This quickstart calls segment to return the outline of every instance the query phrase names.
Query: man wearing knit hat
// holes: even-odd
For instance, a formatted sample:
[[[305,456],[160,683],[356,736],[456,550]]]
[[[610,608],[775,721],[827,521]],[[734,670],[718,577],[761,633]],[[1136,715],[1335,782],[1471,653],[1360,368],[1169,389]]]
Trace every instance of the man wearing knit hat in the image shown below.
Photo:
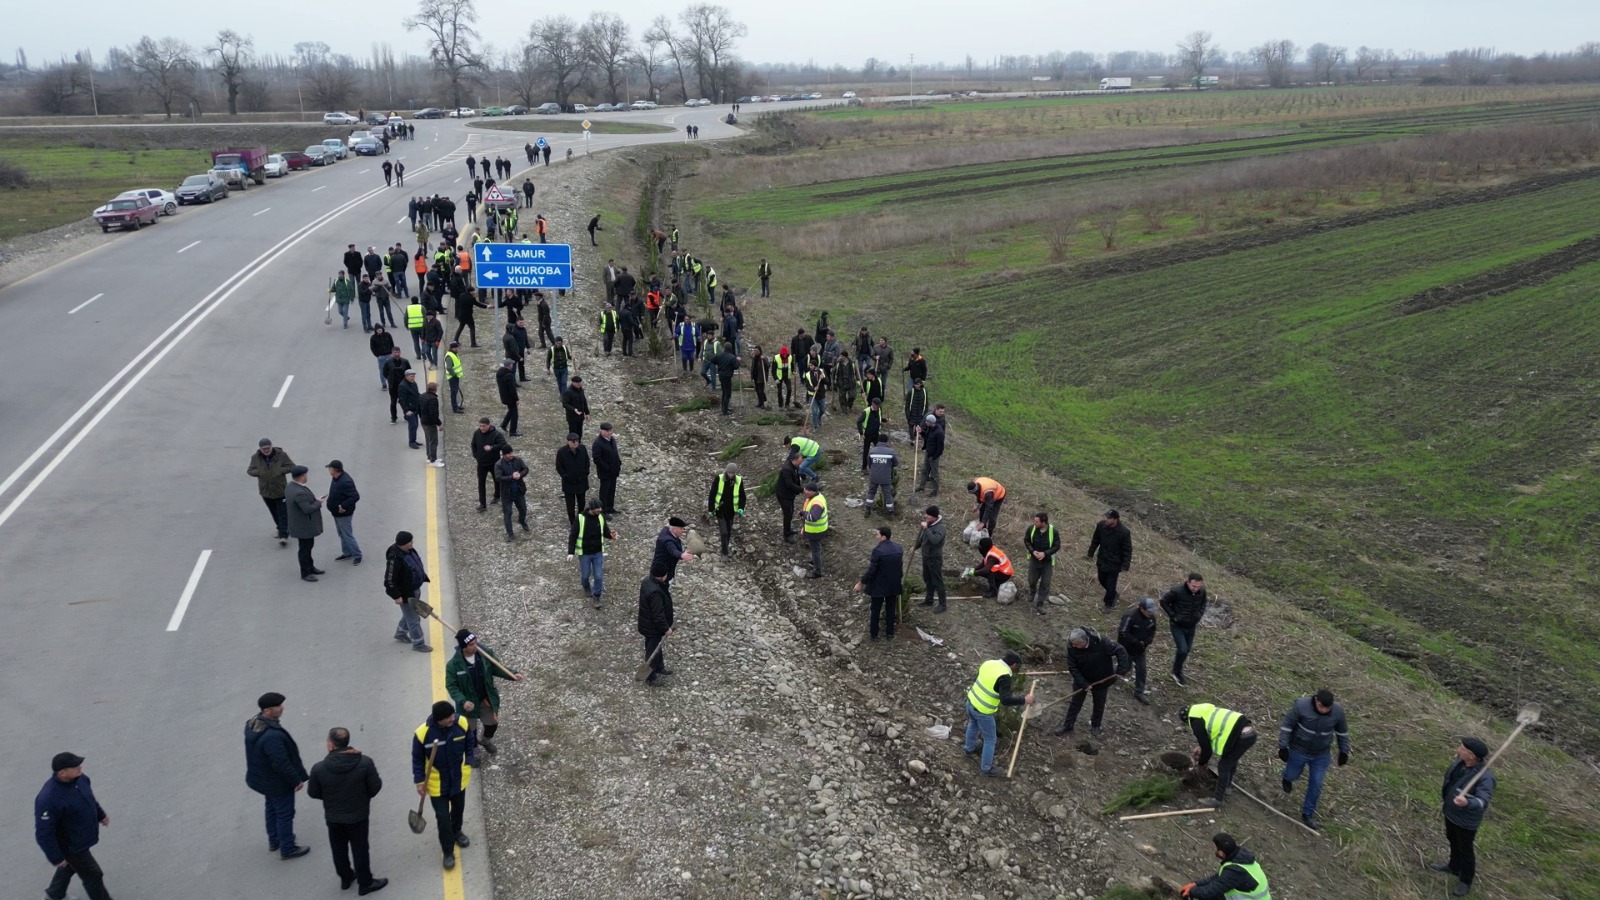
[[[265,821],[269,850],[279,852],[285,860],[307,855],[309,847],[297,846],[293,829],[294,795],[302,789],[309,776],[303,765],[296,743],[280,722],[286,698],[278,692],[268,692],[258,698],[258,714],[247,721],[244,731],[247,770],[246,785],[264,796]]]
[[[422,585],[431,581],[413,544],[413,535],[406,531],[399,531],[394,542],[385,552],[384,593],[400,608],[401,615],[393,637],[397,642],[410,642],[416,652],[431,652],[432,648],[425,642],[420,617],[414,602],[420,597]]]
[[[492,740],[498,728],[498,712],[501,700],[494,678],[500,678],[520,682],[524,680],[523,674],[508,674],[488,661],[488,657],[501,658],[492,648],[480,647],[478,635],[464,628],[457,631],[455,637],[458,651],[447,664],[445,678],[446,689],[461,714],[466,717],[469,729],[476,733],[482,728],[477,741],[490,755],[498,753]]]
[[[438,701],[433,705],[430,716],[415,730],[411,748],[413,779],[419,796],[428,797],[434,811],[444,868],[452,869],[456,866],[455,849],[470,846],[470,840],[462,831],[466,790],[470,783],[472,767],[476,764],[476,736],[457,714],[455,705],[449,701]]]
[[[1445,830],[1450,850],[1448,861],[1428,865],[1428,870],[1455,875],[1459,879],[1452,892],[1457,897],[1469,895],[1476,870],[1475,837],[1491,801],[1496,785],[1495,774],[1484,766],[1490,750],[1482,739],[1470,736],[1461,738],[1455,758],[1445,775],[1441,795]],[[1463,789],[1480,773],[1476,783],[1463,796]]]

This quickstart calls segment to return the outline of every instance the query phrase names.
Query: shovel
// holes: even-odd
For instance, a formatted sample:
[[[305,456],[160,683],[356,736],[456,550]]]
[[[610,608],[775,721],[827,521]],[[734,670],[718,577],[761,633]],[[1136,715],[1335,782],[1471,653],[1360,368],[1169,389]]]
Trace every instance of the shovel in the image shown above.
[[[427,801],[426,794],[419,801],[419,805],[416,811],[408,810],[408,825],[411,831],[416,834],[422,834],[426,828],[426,821],[423,815],[423,809]],[[426,764],[423,783],[425,786],[431,776],[431,772],[438,747],[437,741],[433,746]]]
[[[663,635],[656,648],[636,670],[634,676],[636,681],[645,681],[650,675],[652,663],[661,653],[667,636]]]
[[[1079,689],[1075,690],[1067,695],[1044,705],[1036,704],[1028,707],[1023,714],[1024,719],[1037,717],[1047,709],[1091,689],[1097,686],[1124,676],[1114,674],[1105,678]],[[1039,675],[1060,674],[1047,672],[1045,673],[1027,673],[1033,675]]]
[[[457,629],[437,615],[430,604],[418,597],[410,601],[419,616],[433,618],[440,623],[443,628],[453,634]],[[515,679],[516,675],[483,649],[480,644],[479,650],[491,663],[508,677]]]
[[[1540,706],[1536,704],[1528,704],[1521,709],[1517,717],[1517,726],[1502,745],[1492,753],[1487,762],[1459,792],[1456,798],[1465,798],[1471,790],[1525,728],[1538,722],[1540,718]]]
[[[1022,739],[1025,732],[1029,717],[1025,713],[1021,719],[1016,736],[1012,753],[1006,773],[1006,778],[1010,779],[1014,771]],[[1027,696],[1030,700],[1034,698],[1037,682],[1030,682],[1030,689]],[[1029,704],[1028,708],[1031,708],[1033,704]]]

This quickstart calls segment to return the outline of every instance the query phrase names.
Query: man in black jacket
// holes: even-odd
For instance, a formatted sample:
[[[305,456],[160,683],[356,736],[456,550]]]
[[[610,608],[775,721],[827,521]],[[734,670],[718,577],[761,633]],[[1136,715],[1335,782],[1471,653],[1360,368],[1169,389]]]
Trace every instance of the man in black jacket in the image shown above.
[[[368,828],[371,801],[381,790],[382,780],[372,760],[350,745],[350,732],[347,728],[335,727],[328,732],[327,743],[328,755],[312,767],[307,785],[309,798],[323,801],[325,818],[335,867],[345,891],[354,883],[362,896],[381,890],[389,883],[387,878],[374,878],[371,871]]]
[[[925,485],[931,485],[929,497],[938,497],[940,484],[939,464],[945,449],[945,431],[935,415],[931,413],[925,415],[919,428],[919,432],[923,450],[923,464],[914,492],[921,492]]]
[[[891,540],[892,532],[890,526],[880,526],[877,530],[877,542],[872,552],[868,568],[851,589],[855,592],[866,592],[870,598],[869,636],[872,641],[878,640],[880,614],[883,620],[886,639],[893,641],[899,605],[903,589],[904,552],[902,546]]]
[[[675,576],[677,564],[681,561],[693,561],[698,557],[684,549],[682,539],[688,524],[683,520],[675,516],[669,518],[668,522],[658,534],[653,550],[652,567],[659,566],[664,567],[666,580],[669,585]]]
[[[537,301],[536,312],[538,327],[538,338],[540,342],[540,349],[547,349],[547,343],[553,345],[556,339],[553,333],[553,319],[551,309],[547,298],[541,292],[536,294]]]
[[[1234,838],[1224,831],[1212,837],[1216,858],[1221,861],[1215,877],[1201,878],[1180,888],[1180,896],[1189,900],[1211,900],[1229,897],[1270,897],[1270,889],[1267,878],[1250,850],[1239,846]]]
[[[1073,691],[1064,722],[1055,734],[1064,735],[1072,732],[1085,700],[1085,694],[1092,695],[1091,732],[1092,737],[1101,737],[1105,702],[1113,677],[1126,676],[1130,669],[1130,660],[1128,652],[1114,641],[1102,637],[1092,629],[1080,627],[1071,630],[1066,657],[1068,670],[1073,680]]]
[[[724,556],[729,555],[733,523],[736,517],[743,516],[746,508],[746,496],[743,477],[737,474],[738,465],[730,462],[725,465],[724,473],[713,479],[708,493],[706,513],[717,520],[720,539],[720,553]]]
[[[803,491],[804,477],[800,470],[802,459],[800,451],[791,448],[788,453],[788,457],[780,470],[775,492],[775,496],[781,510],[783,519],[783,538],[786,543],[795,543],[797,537],[794,528],[794,510],[796,500]]]
[[[589,408],[582,375],[576,375],[571,378],[570,385],[560,398],[565,412],[568,430],[579,435],[580,441]]]
[[[674,611],[667,566],[659,561],[652,564],[650,575],[641,581],[639,597],[638,631],[644,638],[644,653],[652,668],[645,684],[652,686],[660,685],[662,676],[673,674],[665,665],[664,653],[658,652],[663,639],[672,633],[674,622]]]
[[[519,390],[513,368],[515,361],[511,358],[505,358],[496,373],[496,381],[500,402],[507,408],[499,427],[506,431],[511,438],[521,436],[518,430],[519,420]]]
[[[528,380],[525,373],[525,356],[522,346],[515,333],[515,320],[509,317],[506,326],[502,339],[503,357],[513,361],[517,371],[517,378],[520,383]]]
[[[589,484],[591,462],[587,451],[582,444],[578,433],[569,433],[566,437],[566,444],[555,453],[555,467],[560,480],[570,528],[575,529],[578,515],[584,510]]]
[[[335,561],[351,559],[354,565],[361,565],[362,553],[353,533],[353,514],[361,497],[352,478],[344,471],[342,460],[334,459],[326,465],[331,481],[324,505],[334,520],[336,530],[341,542],[341,553]]]
[[[807,369],[809,353],[815,342],[805,329],[801,328],[789,342],[790,355],[794,362],[796,379],[803,377]]]
[[[388,384],[385,369],[395,347],[393,338],[381,324],[375,324],[369,340],[369,350],[375,358],[379,370],[380,384],[380,390],[388,391]]]
[[[418,417],[423,431],[425,447],[429,465],[436,467],[444,467],[444,462],[439,452],[439,430],[442,425],[441,413],[437,382],[430,381],[420,398]]]
[[[279,722],[286,698],[281,693],[267,692],[258,699],[259,714],[247,721],[244,730],[247,786],[264,796],[269,850],[279,852],[284,860],[305,856],[310,848],[297,845],[293,831],[294,797],[308,778],[295,742]]]
[[[408,445],[409,449],[418,449],[423,446],[416,441],[420,422],[421,395],[416,381],[417,370],[410,369],[405,372],[398,390],[399,404],[407,423]]]
[[[469,449],[477,465],[479,503],[478,511],[483,512],[487,509],[486,485],[495,465],[499,461],[501,448],[506,445],[506,439],[487,417],[480,417],[477,428],[469,436]],[[500,497],[498,483],[496,483],[493,501],[498,502]]]
[[[616,483],[619,477],[622,465],[618,443],[614,435],[612,423],[603,421],[599,427],[599,432],[590,449],[591,460],[599,481],[599,489],[598,493],[603,513],[607,515],[616,515],[619,511],[615,506]]]
[[[358,281],[362,270],[363,260],[363,254],[357,249],[354,243],[347,245],[347,249],[343,255],[343,265],[351,280]]]
[[[404,358],[399,347],[394,347],[383,364],[382,369],[389,396],[389,403],[391,419],[391,424],[397,424],[399,417],[399,397],[400,387],[404,380],[405,372],[411,369],[411,362]]]
[[[1179,686],[1187,686],[1183,670],[1187,656],[1191,653],[1196,630],[1205,615],[1208,600],[1202,576],[1198,573],[1190,572],[1186,581],[1172,587],[1163,594],[1160,600],[1160,607],[1168,615],[1170,628],[1175,646],[1172,677]]]
[[[458,329],[453,339],[458,341],[464,328],[470,334],[470,347],[478,347],[476,340],[475,309],[489,309],[488,305],[479,298],[475,290],[469,289],[454,299],[454,315],[458,322]]]
[[[1135,608],[1124,615],[1118,625],[1117,640],[1128,653],[1134,667],[1135,679],[1135,699],[1143,705],[1150,705],[1146,695],[1147,651],[1156,634],[1156,600],[1144,597]]]
[[[1113,607],[1118,597],[1117,584],[1120,574],[1130,570],[1133,552],[1130,530],[1120,522],[1120,513],[1112,508],[1106,512],[1103,518],[1094,528],[1087,556],[1096,560],[1097,579],[1104,590],[1103,604],[1107,610]]]
[[[1060,549],[1060,539],[1045,511],[1035,512],[1032,522],[1025,532],[1025,546],[1028,553],[1028,587],[1037,614],[1044,615],[1044,609],[1050,593],[1054,558]]]
[[[400,609],[401,615],[394,634],[395,641],[411,643],[416,652],[431,652],[431,647],[425,643],[420,616],[415,605],[420,596],[422,585],[431,581],[413,544],[413,535],[405,530],[396,534],[395,543],[385,550],[384,591]]]
[[[740,360],[733,350],[731,341],[726,340],[721,342],[719,351],[710,359],[711,364],[716,367],[719,381],[722,415],[731,416],[731,402],[734,385],[733,380],[740,367]]]
[[[920,531],[913,552],[920,549],[922,554],[922,575],[925,587],[925,598],[919,606],[935,606],[934,614],[943,614],[947,608],[947,594],[943,576],[943,553],[946,540],[946,528],[943,522],[940,508],[934,504],[925,509],[922,520],[919,524]]]
[[[65,898],[67,888],[73,876],[78,876],[91,900],[111,900],[104,884],[104,872],[90,850],[98,843],[100,826],[109,826],[109,817],[94,797],[89,777],[82,772],[83,757],[63,751],[52,758],[52,776],[39,791],[35,800],[35,839],[54,869],[53,879],[45,892],[45,898]]]
[[[502,505],[506,542],[515,540],[511,525],[511,514],[514,506],[518,513],[518,523],[524,532],[529,531],[526,519],[527,511],[525,498],[528,469],[525,463],[516,457],[515,452],[509,445],[502,445],[500,449],[501,458],[493,469]]]

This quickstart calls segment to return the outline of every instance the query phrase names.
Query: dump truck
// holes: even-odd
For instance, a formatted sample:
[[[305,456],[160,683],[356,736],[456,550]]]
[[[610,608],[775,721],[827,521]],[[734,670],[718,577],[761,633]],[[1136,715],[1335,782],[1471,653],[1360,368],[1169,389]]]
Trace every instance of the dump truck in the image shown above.
[[[233,148],[213,151],[211,155],[213,164],[211,170],[227,181],[232,186],[237,186],[242,190],[248,188],[248,180],[258,185],[265,184],[265,165],[269,154],[265,147],[253,147],[251,148]]]
[[[1099,90],[1122,90],[1131,89],[1133,81],[1132,77],[1109,77],[1100,79]]]

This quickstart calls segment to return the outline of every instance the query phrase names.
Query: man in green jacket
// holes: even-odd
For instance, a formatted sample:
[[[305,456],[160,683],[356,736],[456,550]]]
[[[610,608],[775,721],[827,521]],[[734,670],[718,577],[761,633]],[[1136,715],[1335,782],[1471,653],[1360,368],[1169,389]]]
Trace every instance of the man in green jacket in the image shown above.
[[[520,673],[508,674],[486,658],[492,656],[498,659],[492,648],[480,648],[477,635],[466,629],[462,629],[455,633],[459,651],[447,662],[445,679],[447,691],[461,713],[468,721],[468,730],[477,733],[480,722],[483,730],[477,742],[491,755],[497,753],[497,749],[491,740],[498,728],[499,693],[494,681],[496,677],[521,682],[525,677]]]
[[[276,536],[280,546],[286,546],[288,537],[286,495],[286,477],[295,464],[286,452],[274,446],[270,438],[261,438],[257,452],[252,454],[246,473],[258,479],[258,490],[275,523]]]

